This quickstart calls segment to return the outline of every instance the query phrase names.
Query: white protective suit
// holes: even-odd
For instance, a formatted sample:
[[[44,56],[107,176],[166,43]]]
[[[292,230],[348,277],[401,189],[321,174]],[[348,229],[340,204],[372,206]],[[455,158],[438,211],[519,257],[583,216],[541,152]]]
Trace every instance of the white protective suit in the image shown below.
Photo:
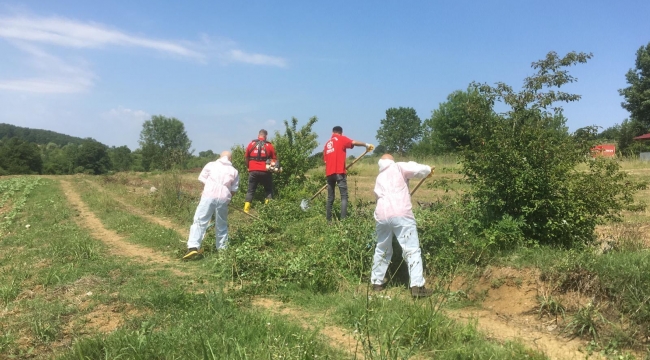
[[[191,226],[187,246],[190,248],[200,248],[202,240],[212,215],[216,213],[215,231],[216,235],[216,249],[222,249],[226,247],[228,240],[228,225],[227,221],[228,207],[232,194],[238,190],[239,184],[239,176],[238,172],[232,165],[227,157],[222,157],[217,160],[206,164],[199,175],[198,180],[204,183],[204,187],[200,201],[195,213],[193,225]]]
[[[410,279],[410,286],[424,286],[423,269],[419,242],[415,220],[412,210],[411,199],[408,186],[408,180],[414,178],[424,178],[431,173],[431,167],[413,162],[395,162],[389,159],[380,159],[379,164],[379,172],[374,190],[377,200],[377,205],[374,215],[376,222],[377,243],[374,256],[374,260],[371,277],[371,284],[383,285],[385,275],[393,253],[392,244],[392,238],[394,234],[403,250],[403,255],[408,267]]]

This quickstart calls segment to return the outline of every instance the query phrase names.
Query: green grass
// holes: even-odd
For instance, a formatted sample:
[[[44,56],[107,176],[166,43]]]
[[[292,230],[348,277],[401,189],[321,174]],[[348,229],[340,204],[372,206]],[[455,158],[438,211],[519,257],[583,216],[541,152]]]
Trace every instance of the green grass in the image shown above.
[[[125,358],[133,359],[224,358],[242,359],[269,358],[306,359],[318,354],[320,358],[343,358],[340,352],[325,345],[319,336],[281,318],[240,306],[241,299],[222,293],[217,286],[211,289],[165,271],[152,272],[147,266],[108,254],[105,245],[92,238],[72,220],[76,214],[69,208],[54,180],[43,180],[28,197],[24,209],[10,229],[11,235],[3,237],[0,246],[0,276],[5,311],[12,314],[0,321],[0,358],[24,358],[28,357],[72,359]],[[117,318],[116,324],[107,330],[101,330],[101,326]],[[102,324],[95,324],[97,314],[101,314]],[[196,267],[197,277],[201,277],[202,269]],[[26,222],[32,223],[30,230],[23,227]]]
[[[337,226],[329,226],[318,209],[309,212],[289,211],[281,201],[275,201],[270,205],[260,209],[259,216],[266,221],[248,223],[246,227],[231,232],[231,249],[223,253],[213,254],[192,265],[226,281],[233,275],[245,285],[236,297],[248,294],[274,294],[314,314],[335,314],[328,322],[359,332],[365,331],[374,340],[360,344],[368,359],[401,358],[409,354],[434,355],[441,358],[461,358],[471,356],[475,358],[545,358],[516,343],[499,344],[490,342],[471,325],[459,325],[427,306],[427,302],[413,303],[409,297],[393,302],[374,302],[368,308],[365,298],[346,291],[336,291],[342,277],[350,277],[345,282],[351,287],[360,282],[364,283],[371,254],[369,245],[372,240],[372,222],[368,222],[369,227],[361,226],[358,220],[367,218],[368,214],[364,212]],[[126,236],[140,227],[155,229],[155,225],[141,223],[141,219],[124,213],[109,195],[94,194],[90,188],[80,184],[86,200],[108,228],[119,230]],[[130,240],[165,250],[165,242],[157,245],[132,235]],[[272,219],[283,218],[282,227]],[[359,243],[359,239],[367,239],[366,243]],[[211,276],[211,283],[217,280]]]

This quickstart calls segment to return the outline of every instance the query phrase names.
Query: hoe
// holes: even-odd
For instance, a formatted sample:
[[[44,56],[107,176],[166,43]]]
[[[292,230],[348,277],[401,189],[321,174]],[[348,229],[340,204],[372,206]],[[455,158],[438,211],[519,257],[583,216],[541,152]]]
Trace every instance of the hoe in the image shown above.
[[[309,207],[309,201],[311,201],[315,198],[323,191],[327,188],[327,184],[321,188],[309,199],[303,199],[300,204],[301,210],[306,211]],[[346,170],[353,166],[353,165],[367,154],[370,150],[368,148],[362,155],[358,157],[348,165],[346,166]]]

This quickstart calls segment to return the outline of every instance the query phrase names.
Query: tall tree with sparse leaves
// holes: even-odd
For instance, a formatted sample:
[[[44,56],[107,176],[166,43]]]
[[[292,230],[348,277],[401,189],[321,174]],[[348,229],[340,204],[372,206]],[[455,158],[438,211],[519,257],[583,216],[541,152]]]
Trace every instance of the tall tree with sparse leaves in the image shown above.
[[[386,117],[381,120],[381,126],[377,132],[376,138],[379,142],[379,144],[384,146],[387,152],[396,153],[402,155],[406,154],[420,137],[422,132],[422,126],[421,121],[414,108],[398,107],[400,108],[389,108],[386,112]]]

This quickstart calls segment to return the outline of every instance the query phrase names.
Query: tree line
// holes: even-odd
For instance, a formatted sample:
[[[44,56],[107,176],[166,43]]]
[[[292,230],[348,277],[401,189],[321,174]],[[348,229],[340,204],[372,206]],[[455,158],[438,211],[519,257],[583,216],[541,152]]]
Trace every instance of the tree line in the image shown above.
[[[132,152],[127,146],[109,147],[91,138],[82,139],[45,130],[28,129],[0,123],[0,175],[17,174],[72,174],[76,173],[103,174],[113,171],[145,171],[200,167],[217,157],[212,150],[203,151],[195,155],[182,121],[156,114],[143,123],[139,141],[140,147]],[[544,101],[531,99],[540,96],[539,89],[530,88],[533,76],[524,80],[524,91],[517,93],[508,85],[500,83],[496,90],[483,84],[473,83],[464,90],[453,91],[432,113],[431,117],[422,121],[414,109],[409,107],[389,108],[376,134],[379,143],[375,150],[376,155],[386,152],[402,155],[425,156],[467,152],[478,141],[486,143],[485,134],[480,132],[495,124],[495,119],[502,119],[526,111],[550,111],[555,101],[575,101],[580,98],[558,91],[551,91]],[[536,126],[579,141],[600,142],[617,142],[619,154],[633,155],[650,150],[648,143],[636,142],[631,139],[650,131],[650,43],[637,50],[635,66],[627,72],[626,79],[629,86],[618,91],[624,99],[621,106],[630,112],[629,118],[600,132],[596,126],[581,128],[570,134],[561,109]],[[312,154],[317,149],[316,136],[310,129],[316,120],[315,116],[301,129],[297,129],[297,120],[285,121],[285,133],[275,132],[274,142],[279,143],[278,153],[284,154],[285,164],[301,168],[319,164],[320,154]],[[540,76],[539,83],[557,85],[562,74],[555,73],[555,79],[550,78],[550,69]],[[494,111],[496,101],[512,106],[512,111],[498,114]],[[523,126],[525,122],[515,120],[510,131],[515,134],[518,126]],[[572,65],[571,58],[553,64],[558,67]],[[566,82],[572,82],[576,79],[567,75]],[[541,67],[537,61],[532,67]]]
[[[470,84],[467,89],[452,92],[438,108],[432,111],[431,117],[422,121],[413,108],[407,107],[391,108],[387,110],[376,137],[379,142],[376,153],[387,152],[420,156],[458,153],[470,144],[473,130],[471,126],[488,121],[491,117],[503,115],[494,113],[493,108],[495,97],[476,84]],[[618,91],[625,100],[620,105],[630,113],[630,117],[599,132],[597,128],[589,127],[576,130],[575,134],[579,136],[587,135],[600,142],[615,142],[618,146],[618,153],[624,156],[636,156],[642,151],[650,151],[650,144],[633,140],[634,137],[650,132],[650,43],[638,49],[634,68],[630,69],[625,76],[629,86]],[[563,115],[558,113],[558,121],[564,123]],[[561,93],[553,93],[557,100],[561,100]],[[545,103],[536,106],[547,107]]]

